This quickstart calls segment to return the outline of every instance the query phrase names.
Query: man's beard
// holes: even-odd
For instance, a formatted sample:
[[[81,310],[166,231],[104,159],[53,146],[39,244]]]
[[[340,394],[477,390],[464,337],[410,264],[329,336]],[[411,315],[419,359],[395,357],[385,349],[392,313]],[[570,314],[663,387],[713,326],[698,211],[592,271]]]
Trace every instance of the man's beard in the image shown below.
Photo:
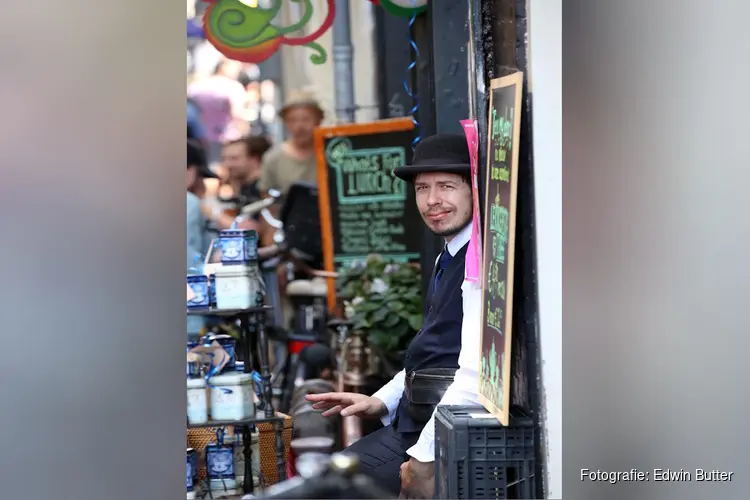
[[[294,145],[301,149],[310,148],[314,146],[314,136],[303,135],[303,136],[294,138]]]
[[[437,231],[432,231],[437,235],[446,238],[455,236],[459,233],[469,225],[472,219],[472,214],[468,214],[465,221],[462,223],[449,228],[447,228]]]

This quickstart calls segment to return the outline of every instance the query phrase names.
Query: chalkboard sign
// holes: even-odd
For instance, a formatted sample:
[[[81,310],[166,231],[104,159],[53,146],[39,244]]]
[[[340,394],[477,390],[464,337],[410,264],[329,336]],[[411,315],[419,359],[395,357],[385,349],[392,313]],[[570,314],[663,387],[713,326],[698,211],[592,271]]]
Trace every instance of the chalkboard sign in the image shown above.
[[[523,80],[521,71],[508,76],[491,80],[488,121],[487,160],[483,232],[482,273],[482,332],[479,398],[485,408],[504,425],[508,425],[510,398],[510,378],[513,281],[517,188],[521,105]]]
[[[416,208],[414,191],[409,184],[391,174],[394,168],[411,162],[413,134],[413,123],[409,117],[369,123],[317,128],[315,134],[318,169],[319,198],[325,269],[332,272],[355,260],[364,259],[368,254],[375,253],[397,261],[419,261],[422,246],[423,222]],[[333,286],[329,286],[329,301],[333,307]]]

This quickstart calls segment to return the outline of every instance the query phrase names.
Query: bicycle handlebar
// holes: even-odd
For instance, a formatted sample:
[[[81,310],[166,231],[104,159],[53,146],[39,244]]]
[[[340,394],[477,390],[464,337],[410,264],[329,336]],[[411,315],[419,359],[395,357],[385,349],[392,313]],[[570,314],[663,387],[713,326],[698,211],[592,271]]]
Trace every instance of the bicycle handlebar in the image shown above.
[[[268,208],[265,208],[260,211],[261,215],[266,222],[273,228],[281,231],[284,227],[284,223],[278,219],[273,216]]]
[[[284,249],[280,246],[276,244],[272,245],[258,248],[257,252],[259,261],[266,261],[271,259],[280,255],[284,252]]]
[[[245,216],[251,217],[273,205],[277,200],[274,198],[266,198],[261,200],[251,203],[242,207],[241,214]]]
[[[241,212],[243,215],[247,215],[252,216],[264,209],[268,208],[281,199],[281,194],[278,190],[270,189],[267,197],[262,199],[246,205],[242,207]]]

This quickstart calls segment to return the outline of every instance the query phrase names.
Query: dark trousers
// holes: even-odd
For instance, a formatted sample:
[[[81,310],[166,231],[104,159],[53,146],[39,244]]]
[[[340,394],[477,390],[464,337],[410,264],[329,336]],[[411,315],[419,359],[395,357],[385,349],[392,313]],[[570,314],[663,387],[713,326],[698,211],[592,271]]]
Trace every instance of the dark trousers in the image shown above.
[[[408,458],[406,451],[416,443],[421,433],[416,432],[403,434],[396,431],[390,424],[362,438],[345,450],[358,455],[360,462],[360,472],[373,478],[379,486],[394,494],[396,499],[400,491],[401,481],[399,475],[401,466]]]

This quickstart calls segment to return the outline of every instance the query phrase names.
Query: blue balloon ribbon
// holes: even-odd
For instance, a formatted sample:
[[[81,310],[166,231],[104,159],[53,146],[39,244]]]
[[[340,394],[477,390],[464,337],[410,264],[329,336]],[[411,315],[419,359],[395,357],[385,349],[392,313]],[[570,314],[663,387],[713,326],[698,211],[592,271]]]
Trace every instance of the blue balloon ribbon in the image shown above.
[[[416,117],[419,106],[419,99],[415,91],[413,92],[408,82],[410,74],[416,66],[419,55],[419,50],[412,36],[412,30],[416,17],[416,8],[417,8],[415,0],[411,0],[412,6],[414,10],[408,24],[409,28],[409,42],[415,53],[415,57],[408,66],[406,70],[406,74],[403,81],[404,87],[407,94],[413,99],[413,105],[410,111],[413,124],[414,124],[416,135],[412,143],[412,152],[421,139],[420,131],[421,127]]]
[[[260,374],[256,371],[252,371],[252,378],[255,384],[256,390],[256,394],[259,398],[262,394],[262,378]]]
[[[209,379],[214,376],[219,374],[219,366],[212,366],[211,370],[206,374],[205,378],[207,386],[211,389],[217,389],[222,391],[226,394],[232,394],[233,390],[223,387],[218,387],[214,385],[209,383]]]

